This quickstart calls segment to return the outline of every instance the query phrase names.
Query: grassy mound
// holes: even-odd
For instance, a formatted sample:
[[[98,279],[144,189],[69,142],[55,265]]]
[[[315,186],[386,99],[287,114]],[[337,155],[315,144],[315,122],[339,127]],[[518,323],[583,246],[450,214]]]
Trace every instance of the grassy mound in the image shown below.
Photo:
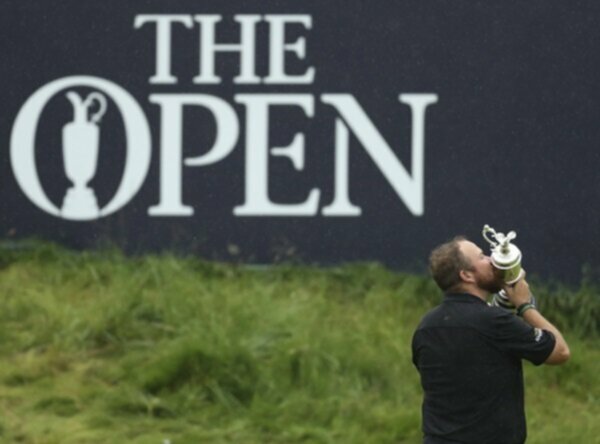
[[[96,443],[182,444],[211,443],[263,444],[268,443],[420,443],[420,406],[422,393],[410,357],[410,342],[413,330],[425,311],[440,301],[440,293],[427,277],[394,273],[372,263],[324,269],[304,266],[246,267],[164,255],[128,259],[116,251],[74,253],[48,244],[23,251],[4,251],[0,260],[0,442],[41,444]],[[532,284],[544,313],[565,330],[574,358],[564,367],[526,367],[529,443],[594,443],[600,435],[600,349],[600,295],[589,285],[576,290]]]

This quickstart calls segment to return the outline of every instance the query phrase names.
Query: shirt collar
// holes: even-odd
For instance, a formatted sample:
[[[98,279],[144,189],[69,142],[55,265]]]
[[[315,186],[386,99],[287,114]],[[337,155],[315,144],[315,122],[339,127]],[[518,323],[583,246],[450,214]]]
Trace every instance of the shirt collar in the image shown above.
[[[467,293],[445,293],[443,302],[446,303],[462,302],[463,303],[475,303],[488,304],[480,298],[474,295]]]

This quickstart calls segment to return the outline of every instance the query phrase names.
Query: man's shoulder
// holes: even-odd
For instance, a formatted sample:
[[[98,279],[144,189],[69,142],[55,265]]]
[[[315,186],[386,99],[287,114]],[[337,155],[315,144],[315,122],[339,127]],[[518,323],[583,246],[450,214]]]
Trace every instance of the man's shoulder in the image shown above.
[[[480,326],[486,329],[493,325],[502,324],[511,321],[514,315],[505,309],[484,303],[458,304],[454,304],[450,301],[436,306],[425,314],[418,325],[417,330],[426,328],[441,327],[454,327],[459,326],[477,328]]]
[[[437,323],[437,320],[443,316],[444,309],[442,305],[438,305],[427,312],[421,319],[417,327],[417,330],[422,329]]]

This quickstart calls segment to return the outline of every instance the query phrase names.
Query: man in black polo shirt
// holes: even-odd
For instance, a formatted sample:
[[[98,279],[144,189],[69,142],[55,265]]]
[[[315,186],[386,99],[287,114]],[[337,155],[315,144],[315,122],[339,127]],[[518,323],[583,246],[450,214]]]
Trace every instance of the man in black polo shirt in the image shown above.
[[[430,255],[430,270],[435,281],[445,293],[443,303],[425,315],[414,334],[412,345],[413,361],[420,374],[424,395],[422,410],[423,420],[424,444],[523,444],[526,438],[523,377],[521,360],[526,359],[534,364],[561,364],[569,358],[569,348],[558,329],[545,319],[531,302],[529,287],[524,278],[512,287],[505,286],[493,268],[490,258],[476,245],[461,236],[436,248]],[[504,288],[510,300],[517,308],[518,316],[502,308],[489,306],[486,301],[489,296]]]

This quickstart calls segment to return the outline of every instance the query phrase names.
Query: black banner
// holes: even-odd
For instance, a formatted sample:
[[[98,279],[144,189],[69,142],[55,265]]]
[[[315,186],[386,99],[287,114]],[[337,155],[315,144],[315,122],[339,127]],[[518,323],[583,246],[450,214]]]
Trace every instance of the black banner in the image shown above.
[[[585,267],[591,275],[600,263],[598,224],[600,107],[596,75],[600,64],[600,9],[593,1],[419,1],[371,2],[355,1],[109,1],[97,2],[65,1],[4,1],[0,6],[0,98],[1,232],[5,238],[42,237],[84,249],[112,242],[130,252],[172,250],[214,258],[264,263],[283,259],[324,264],[376,259],[398,269],[422,269],[431,248],[457,234],[465,234],[487,250],[480,231],[486,222],[503,233],[514,229],[529,273],[578,283]]]

